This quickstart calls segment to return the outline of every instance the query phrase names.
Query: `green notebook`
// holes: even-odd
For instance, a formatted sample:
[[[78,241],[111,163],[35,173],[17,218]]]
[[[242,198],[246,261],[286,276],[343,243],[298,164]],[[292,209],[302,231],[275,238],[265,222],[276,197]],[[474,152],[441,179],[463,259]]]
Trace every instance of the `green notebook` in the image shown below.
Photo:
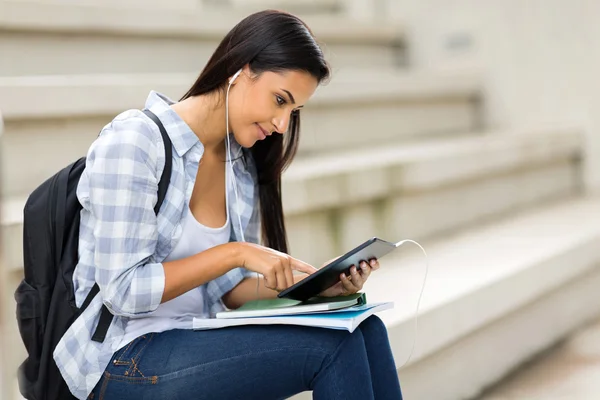
[[[365,293],[356,293],[348,296],[326,297],[316,296],[304,301],[281,298],[253,300],[246,303],[237,309],[217,313],[215,318],[237,318],[258,317],[299,314],[307,314],[325,311],[340,309],[357,305],[363,305],[367,302]]]

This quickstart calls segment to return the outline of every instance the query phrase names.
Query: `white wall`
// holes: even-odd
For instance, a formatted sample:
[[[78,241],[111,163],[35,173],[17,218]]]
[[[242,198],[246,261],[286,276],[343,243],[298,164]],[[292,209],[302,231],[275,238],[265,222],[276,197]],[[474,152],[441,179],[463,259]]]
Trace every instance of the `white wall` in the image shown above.
[[[34,0],[39,3],[71,5],[99,7],[138,8],[142,10],[183,10],[187,11],[200,9],[202,6],[203,0],[170,0],[166,1],[162,0]],[[0,2],[5,1],[21,1],[19,0],[0,0]]]
[[[585,173],[586,183],[591,190],[600,192],[600,0],[486,0],[388,0],[388,17],[405,25],[409,36],[410,58],[413,66],[440,70],[456,68],[480,68],[486,77],[484,102],[487,121],[493,126],[515,126],[540,122],[574,122],[584,127],[587,133],[588,151]]]
[[[389,6],[388,4],[388,0],[342,0],[340,3],[343,7],[344,12],[351,17],[358,20],[364,20],[381,19],[386,18],[386,12]]]
[[[7,283],[8,280],[5,273],[5,267],[3,262],[2,241],[0,237],[0,338],[6,338],[7,336],[8,329],[7,329],[9,317],[8,311],[9,307],[7,303],[11,300],[7,288],[8,284]],[[9,363],[13,360],[8,360],[7,350],[10,344],[3,340],[0,340],[0,399],[8,399],[11,392],[12,385],[8,385],[5,383],[10,381],[7,365],[16,365]],[[3,128],[3,119],[0,111],[0,155],[2,150],[1,148]]]

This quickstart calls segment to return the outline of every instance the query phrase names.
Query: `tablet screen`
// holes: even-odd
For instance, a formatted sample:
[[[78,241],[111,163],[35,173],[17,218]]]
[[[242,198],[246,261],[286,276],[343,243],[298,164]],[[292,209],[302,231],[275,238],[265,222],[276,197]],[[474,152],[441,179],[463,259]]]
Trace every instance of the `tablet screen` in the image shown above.
[[[358,267],[361,261],[368,261],[374,258],[380,259],[387,254],[396,248],[395,244],[374,237],[366,241],[337,259],[333,261],[294,285],[279,293],[277,297],[284,298],[289,298],[303,301],[309,298],[317,295],[340,281],[340,275],[343,271],[346,275],[350,275],[349,268],[353,265]]]

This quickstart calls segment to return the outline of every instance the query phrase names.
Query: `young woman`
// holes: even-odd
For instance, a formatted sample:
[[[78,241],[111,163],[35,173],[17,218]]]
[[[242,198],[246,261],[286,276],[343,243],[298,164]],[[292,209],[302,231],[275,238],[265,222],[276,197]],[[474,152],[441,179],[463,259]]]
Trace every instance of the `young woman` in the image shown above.
[[[69,329],[54,352],[55,360],[72,393],[79,399],[279,399],[312,389],[315,399],[401,399],[401,392],[385,326],[376,316],[368,319],[354,332],[291,326],[247,326],[205,331],[192,331],[192,317],[206,317],[226,308],[235,308],[254,298],[270,298],[307,275],[293,275],[292,269],[309,275],[317,269],[288,255],[281,199],[281,174],[296,153],[301,109],[330,71],[308,27],[294,15],[267,10],[247,17],[227,34],[190,90],[176,103],[153,91],[144,106],[161,120],[173,145],[172,172],[165,200],[156,216],[158,182],[165,165],[165,147],[158,127],[142,110],[125,111],[108,124],[90,149],[77,193],[82,206],[78,263],[74,276],[77,301],[80,306],[96,281],[100,288],[99,294]],[[377,260],[370,260],[321,295],[332,296],[354,293],[361,289],[371,271],[378,268]],[[91,340],[103,304],[114,315],[104,342]]]

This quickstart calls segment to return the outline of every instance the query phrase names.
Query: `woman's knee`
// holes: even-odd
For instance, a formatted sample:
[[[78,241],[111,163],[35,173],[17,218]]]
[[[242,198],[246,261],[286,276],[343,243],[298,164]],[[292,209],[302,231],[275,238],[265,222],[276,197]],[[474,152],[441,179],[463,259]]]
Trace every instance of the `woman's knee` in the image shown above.
[[[319,348],[330,358],[340,351],[343,351],[354,346],[361,345],[364,340],[363,337],[362,332],[358,329],[351,333],[345,330],[335,330],[319,328],[313,328],[321,330],[317,336],[320,336],[316,347]]]
[[[382,320],[376,315],[372,315],[360,324],[359,328],[365,336],[371,337],[372,336],[383,336],[387,337],[388,333],[387,328]]]

